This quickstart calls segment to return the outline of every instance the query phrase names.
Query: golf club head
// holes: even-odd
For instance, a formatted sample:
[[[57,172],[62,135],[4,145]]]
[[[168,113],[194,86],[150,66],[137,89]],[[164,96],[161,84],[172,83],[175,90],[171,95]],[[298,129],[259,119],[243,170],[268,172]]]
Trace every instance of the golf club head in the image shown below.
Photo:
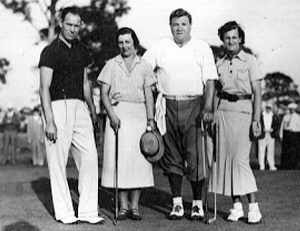
[[[214,217],[210,219],[206,222],[209,224],[210,224],[216,221],[216,217]]]
[[[117,226],[118,220],[116,218],[113,222],[114,226]]]

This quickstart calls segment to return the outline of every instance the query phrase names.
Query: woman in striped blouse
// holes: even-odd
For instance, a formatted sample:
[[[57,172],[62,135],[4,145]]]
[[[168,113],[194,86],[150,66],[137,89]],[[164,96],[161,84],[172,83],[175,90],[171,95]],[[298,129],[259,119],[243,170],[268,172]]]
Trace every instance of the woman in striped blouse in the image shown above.
[[[120,50],[120,54],[108,61],[99,75],[98,80],[101,85],[101,97],[109,118],[109,123],[107,123],[105,134],[102,179],[101,183],[103,187],[115,188],[115,133],[118,129],[119,140],[118,173],[118,186],[120,189],[119,200],[120,198],[120,208],[118,216],[119,221],[129,218],[133,220],[142,220],[138,208],[138,204],[141,188],[150,187],[154,186],[154,182],[152,166],[144,157],[140,152],[139,141],[142,134],[148,125],[154,128],[154,102],[151,88],[157,82],[151,67],[148,63],[137,56],[137,49],[139,45],[139,41],[134,31],[130,28],[122,28],[118,30],[116,37],[117,44]],[[128,198],[130,192],[131,203],[128,203]]]

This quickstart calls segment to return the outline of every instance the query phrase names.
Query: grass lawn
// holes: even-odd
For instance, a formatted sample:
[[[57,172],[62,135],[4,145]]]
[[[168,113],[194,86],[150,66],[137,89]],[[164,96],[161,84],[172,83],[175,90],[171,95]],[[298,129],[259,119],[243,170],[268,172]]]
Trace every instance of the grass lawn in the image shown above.
[[[164,230],[176,231],[187,230],[199,230],[204,231],[208,230],[249,231],[255,230],[264,231],[300,231],[300,170],[259,171],[254,146],[250,157],[259,190],[257,196],[263,217],[262,223],[255,225],[246,224],[246,219],[233,223],[226,222],[226,218],[232,205],[229,197],[217,195],[217,206],[218,212],[216,222],[209,225],[199,222],[193,222],[189,220],[191,204],[191,191],[189,183],[184,179],[182,191],[185,209],[185,218],[179,221],[168,221],[165,216],[171,211],[171,196],[167,179],[158,166],[154,166],[155,182],[155,187],[143,190],[140,202],[140,210],[143,220],[139,222],[134,222],[130,220],[119,221],[117,226],[113,226],[114,206],[114,193],[99,187],[99,209],[106,221],[103,226],[95,226],[84,224],[73,226],[68,226],[57,223],[53,217],[53,211],[49,180],[47,167],[34,167],[30,165],[30,152],[26,144],[25,137],[20,135],[17,166],[0,166],[0,231],[49,231],[70,230],[75,231],[104,230],[120,230],[124,231],[141,230],[159,231]],[[77,194],[77,171],[71,158],[67,170],[70,189],[75,199]],[[210,193],[209,198],[209,206],[210,216],[212,216],[212,197]],[[280,152],[277,147],[276,156],[276,164],[280,163]],[[246,215],[248,210],[246,198],[243,198],[245,213]],[[101,171],[101,150],[99,150],[99,174]],[[77,208],[76,199],[73,205]]]

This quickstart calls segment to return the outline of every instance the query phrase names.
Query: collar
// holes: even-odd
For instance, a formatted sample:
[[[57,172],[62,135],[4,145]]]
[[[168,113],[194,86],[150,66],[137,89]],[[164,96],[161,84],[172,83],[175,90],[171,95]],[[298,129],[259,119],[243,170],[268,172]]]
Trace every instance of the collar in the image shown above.
[[[267,113],[264,109],[263,114],[264,115],[268,115],[273,116],[274,113],[272,111],[269,113]]]
[[[247,53],[242,49],[239,53],[234,56],[233,59],[237,58],[238,59],[243,62],[247,62]],[[223,64],[225,60],[229,60],[229,58],[227,54],[226,54],[218,61],[220,66],[222,64]]]
[[[141,60],[139,56],[137,55],[135,55],[131,68],[131,70],[128,70],[124,61],[121,55],[120,54],[116,56],[115,60],[119,65],[125,72],[126,74],[127,72],[127,76],[130,76],[131,71],[134,69],[137,64],[141,62]]]
[[[57,39],[57,43],[59,47],[62,43],[64,45],[62,46],[68,47],[66,48],[71,49],[75,47],[79,44],[79,40],[78,39],[74,39],[71,43],[71,48],[69,48],[69,46],[65,43],[66,42],[62,40],[59,36],[59,34],[56,39]]]
[[[190,44],[193,39],[193,38],[190,34],[190,39],[187,41],[181,46],[178,45],[175,40],[173,36],[170,36],[168,37],[175,46],[179,48],[185,47],[186,45]]]
[[[124,61],[121,55],[120,54],[115,57],[115,61],[119,63],[120,64],[124,63]],[[133,66],[136,65],[136,64],[141,62],[141,58],[137,55],[135,55],[133,62]]]

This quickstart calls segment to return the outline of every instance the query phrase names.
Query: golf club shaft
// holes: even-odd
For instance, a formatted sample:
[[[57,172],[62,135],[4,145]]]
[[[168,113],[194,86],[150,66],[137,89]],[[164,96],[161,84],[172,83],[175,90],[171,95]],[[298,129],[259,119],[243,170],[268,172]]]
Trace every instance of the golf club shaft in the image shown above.
[[[115,147],[115,152],[116,156],[115,161],[115,218],[114,225],[117,225],[118,217],[118,206],[119,208],[118,201],[118,127],[115,133],[116,137],[114,138],[116,138]]]
[[[216,194],[217,188],[216,190],[217,184],[217,163],[216,161],[218,152],[219,152],[218,132],[218,127],[219,126],[215,125],[214,138],[214,150],[212,159],[213,163],[212,167],[213,173],[214,197],[214,217],[208,221],[211,223],[215,221],[217,216],[217,192]]]
[[[205,126],[203,120],[201,120],[201,144],[203,160],[207,163],[206,161],[209,160],[207,153],[206,138],[206,131]],[[205,194],[204,198],[205,208],[205,220],[207,224],[208,220],[208,183],[210,176],[210,171],[208,171],[207,175],[205,177]],[[207,166],[206,164],[205,166]]]

